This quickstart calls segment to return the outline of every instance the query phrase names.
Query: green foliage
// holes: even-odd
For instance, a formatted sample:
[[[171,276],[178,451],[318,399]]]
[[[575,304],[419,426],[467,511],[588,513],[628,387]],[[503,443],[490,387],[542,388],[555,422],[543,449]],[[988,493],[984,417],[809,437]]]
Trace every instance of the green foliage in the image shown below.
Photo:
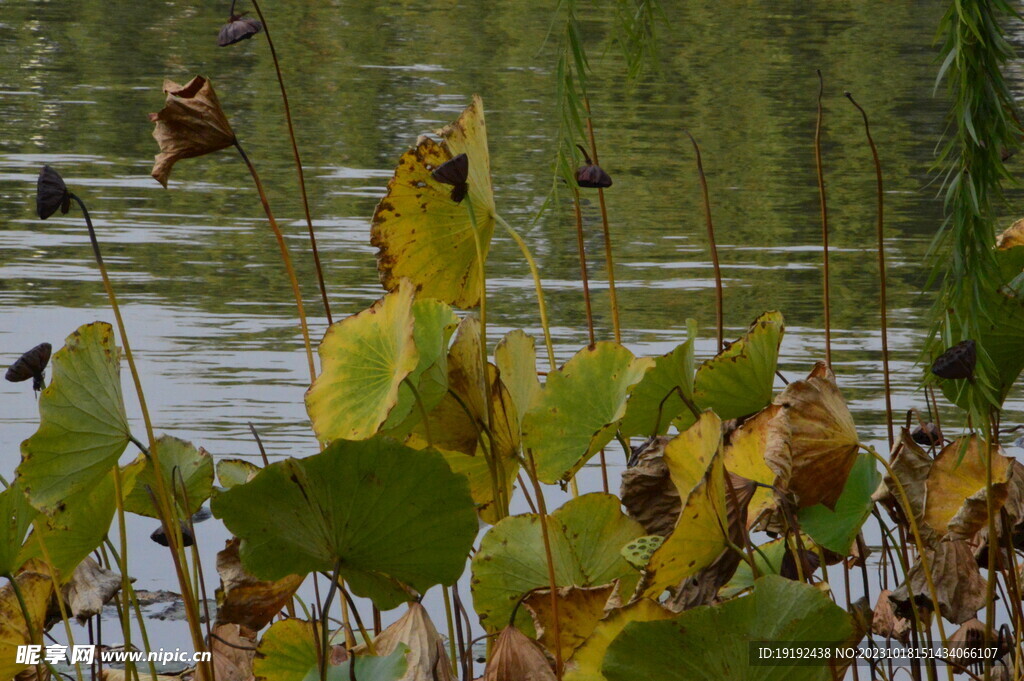
[[[177,500],[181,516],[185,518],[195,513],[210,496],[213,487],[214,473],[213,459],[205,450],[197,449],[190,443],[164,434],[157,441],[158,455],[164,478],[173,491],[173,497]],[[154,518],[160,518],[153,501],[156,487],[155,470],[151,459],[143,454],[123,470],[126,482],[125,487],[131,491],[125,495],[124,506],[126,511]]]
[[[8,576],[15,574],[21,563],[17,558],[26,534],[38,513],[32,508],[19,485],[15,483],[0,493],[0,575]]]
[[[821,504],[801,509],[798,514],[800,526],[815,542],[828,549],[841,555],[847,555],[863,524],[870,514],[873,507],[872,495],[876,490],[881,479],[874,457],[868,453],[863,453],[857,456],[845,485],[833,511]]]

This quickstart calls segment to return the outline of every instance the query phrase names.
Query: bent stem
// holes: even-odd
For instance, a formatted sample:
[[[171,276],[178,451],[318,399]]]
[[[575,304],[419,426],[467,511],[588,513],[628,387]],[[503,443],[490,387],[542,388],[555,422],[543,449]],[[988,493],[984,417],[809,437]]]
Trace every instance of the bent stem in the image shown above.
[[[523,256],[526,260],[530,268],[538,304],[541,324],[551,370],[556,370],[556,363],[550,331],[545,301],[538,267],[527,245],[521,235],[503,218],[496,213],[495,217],[517,244]]]
[[[880,289],[880,313],[882,349],[888,441],[890,451],[894,445],[893,418],[891,395],[887,324],[887,303],[884,234],[883,185],[882,173],[878,154],[876,146],[871,135],[868,117],[865,110],[856,102],[849,91],[845,95],[862,115],[866,135],[872,154],[876,177],[877,211],[877,243]]]
[[[252,4],[258,15],[263,27],[269,49],[272,57],[281,94],[293,155],[295,162],[301,198],[304,210],[319,287],[328,325],[333,323],[329,302],[310,211],[301,158],[297,144],[289,102],[277,54],[271,36],[268,25],[257,0],[252,0]]]
[[[823,172],[821,149],[821,136],[823,117],[822,99],[823,95],[823,78],[820,69],[817,72],[819,83],[817,103],[817,115],[814,142],[815,155],[821,214],[823,254],[823,291],[825,346],[825,357],[827,366],[831,369],[832,364],[831,351],[830,279],[829,250],[829,235],[826,196]]]
[[[609,223],[604,192],[604,188],[598,187],[598,196],[602,222],[604,241],[606,265],[607,270],[614,337],[616,342],[621,342],[621,331],[616,289],[613,254]],[[583,102],[587,114],[586,125],[589,139],[591,156],[595,165],[599,165],[598,154],[592,118],[589,96],[584,93]]]
[[[83,213],[94,255],[117,325],[121,342],[134,384],[148,439],[147,454],[154,468],[156,508],[167,529],[167,535],[178,580],[183,594],[191,592],[188,576],[178,559],[180,548],[179,533],[171,526],[173,517],[172,506],[158,452],[155,435],[139,375],[115,293],[105,266],[91,217],[85,204],[75,193],[69,193],[69,198],[75,201]],[[206,651],[200,627],[200,617],[195,603],[186,597],[184,601],[189,627],[196,653]],[[209,674],[210,662],[200,662],[201,668]]]
[[[716,318],[718,351],[724,347],[723,312],[723,293],[721,273],[710,207],[708,187],[702,164],[701,151],[690,131],[685,131],[691,142],[695,152],[698,175],[701,186],[708,238],[716,285]]]
[[[573,196],[580,266],[589,338],[589,343],[592,347],[596,343],[595,336],[586,259],[583,226],[579,191],[574,187]]]
[[[236,137],[234,145],[248,168],[257,190],[271,229],[274,233],[285,269],[289,278],[297,309],[306,352],[311,383],[316,379],[316,373],[307,322],[301,293],[288,249],[283,235],[274,217],[261,181],[253,164]]]

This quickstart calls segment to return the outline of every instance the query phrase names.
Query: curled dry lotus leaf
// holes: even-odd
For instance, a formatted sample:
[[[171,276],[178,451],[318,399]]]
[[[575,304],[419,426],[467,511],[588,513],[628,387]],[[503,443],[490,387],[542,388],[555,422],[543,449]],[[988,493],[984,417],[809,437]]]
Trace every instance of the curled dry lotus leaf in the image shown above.
[[[621,513],[617,497],[599,493],[591,493],[572,499],[548,516],[548,530],[555,567],[556,585],[586,587],[607,585],[619,579],[621,592],[629,594],[639,578],[636,572],[618,553],[623,545],[644,534],[641,526]],[[472,561],[473,603],[484,627],[489,631],[498,631],[507,623],[515,607],[525,593],[550,586],[540,518],[535,514],[523,514],[502,519],[485,534]],[[520,610],[517,624],[528,626],[528,617]]]
[[[62,595],[68,606],[68,611],[82,626],[91,617],[101,613],[103,606],[110,601],[122,586],[122,578],[120,574],[101,567],[92,557],[86,556],[74,570],[69,581],[62,588]]]
[[[226,542],[225,548],[217,554],[216,567],[222,583],[216,592],[217,603],[216,624],[237,624],[258,631],[268,624],[286,605],[304,580],[304,575],[289,575],[274,581],[259,580],[244,569],[239,556],[239,538],[232,538]]]
[[[784,323],[781,313],[773,311],[764,313],[752,323],[747,333],[713,358],[704,362],[698,367],[694,381],[694,397],[699,408],[713,410],[723,420],[743,417],[756,413],[771,402],[779,349],[784,331]],[[681,419],[688,422],[692,420],[687,411]],[[687,424],[680,422],[681,429]]]
[[[617,591],[615,583],[596,587],[561,587],[556,591],[555,598],[558,604],[559,640],[562,660],[568,660],[573,653],[593,632],[598,623],[604,618],[609,601]],[[529,609],[538,635],[537,639],[548,652],[554,655],[556,643],[554,625],[555,619],[550,588],[533,591],[522,603]]]
[[[914,519],[919,523],[923,523],[928,479],[934,461],[913,439],[909,432],[903,427],[900,437],[900,446],[890,462],[890,467],[895,475],[895,481],[887,469],[884,475],[881,484],[873,496],[873,500],[883,503],[891,509],[898,509],[900,514],[906,514],[905,504],[909,504]],[[897,522],[907,522],[900,516],[896,516]],[[903,494],[899,494],[902,487]]]
[[[766,455],[767,463],[777,470],[789,469],[788,487],[796,496],[801,507],[806,507],[821,503],[832,509],[841,494],[859,449],[859,441],[852,417],[830,371],[824,363],[819,362],[807,379],[792,382],[774,401],[783,408],[774,418],[770,427],[779,433]]]
[[[458,681],[452,670],[452,663],[446,650],[444,638],[440,635],[424,607],[418,603],[410,603],[407,612],[373,639],[374,649],[378,656],[390,655],[403,647],[408,650],[406,670],[400,681]],[[355,648],[353,652],[356,656],[368,654],[368,646],[364,643]]]
[[[217,495],[212,503],[212,511],[241,540],[240,557],[245,569],[260,579],[273,580],[314,571],[334,571],[336,563],[353,593],[372,599],[384,611],[412,599],[436,584],[453,584],[464,571],[465,559],[478,531],[478,521],[465,479],[451,471],[440,454],[432,450],[416,451],[387,438],[378,437],[367,441],[336,441],[321,453],[302,459],[288,459],[267,466],[249,482]]]
[[[970,545],[964,540],[935,542],[925,553],[938,600],[940,615],[953,622],[959,624],[972,618],[985,605],[986,580],[981,574]],[[917,605],[935,610],[922,563],[919,558],[911,568],[904,581],[890,596],[897,614],[902,617],[911,618],[910,595],[912,594]]]
[[[896,614],[890,599],[891,591],[887,589],[881,589],[872,614],[872,633],[890,639],[894,639],[905,643],[909,640],[911,627],[910,621]]]
[[[256,632],[236,624],[221,624],[214,627],[209,645],[214,673],[210,676],[206,675],[204,667],[200,666],[196,669],[195,681],[251,681],[253,677],[252,667],[255,656],[256,642]]]
[[[672,620],[628,624],[607,650],[602,669],[607,681],[635,681],[642,678],[663,681],[754,681],[780,678],[780,667],[759,667],[746,664],[749,643],[753,641],[791,642],[813,641],[834,645],[847,644],[855,635],[850,616],[819,590],[809,585],[770,575],[758,580],[749,596],[686,611]],[[785,678],[794,681],[824,681],[833,677],[827,666],[808,667],[796,666],[785,669]]]
[[[372,220],[371,243],[378,249],[377,261],[381,282],[386,289],[393,290],[403,277],[412,280],[418,296],[435,298],[462,308],[472,308],[480,303],[480,256],[485,262],[495,224],[495,210],[482,99],[474,95],[473,100],[456,121],[438,131],[441,143],[422,136],[415,147],[402,155],[384,197],[377,206]],[[452,199],[452,187],[433,178],[433,171],[455,156],[465,153],[468,158],[468,193],[460,203]]]
[[[647,599],[639,599],[623,607],[612,610],[597,624],[591,634],[568,661],[563,681],[605,681],[601,668],[608,647],[626,625],[632,622],[644,622],[670,619],[676,615],[654,601]]]
[[[40,636],[44,625],[47,608],[53,593],[52,581],[49,576],[33,572],[23,572],[16,577],[18,586],[25,603],[31,630],[26,625],[26,618],[11,583],[5,584],[0,590],[0,678],[11,679],[29,666],[17,663],[17,647],[31,644],[41,644]],[[34,633],[37,638],[33,640],[29,631]]]
[[[306,681],[319,678],[318,653],[320,629],[314,623],[294,618],[277,621],[263,635],[257,648],[253,663],[254,681]],[[356,678],[360,681],[400,681],[407,670],[406,656],[410,650],[405,646],[401,644],[388,656],[373,656],[363,655],[355,657],[355,668],[351,670],[352,660],[351,656],[340,664],[333,664],[327,668],[327,680],[332,681],[347,681],[351,678]]]
[[[624,471],[621,477],[620,496],[623,505],[631,517],[642,525],[647,533],[667,536],[675,526],[681,506],[680,492],[672,481],[664,457],[664,448],[673,439],[665,435],[651,439],[634,449],[633,456],[635,463]]]
[[[928,475],[924,522],[940,535],[948,535],[953,538],[969,539],[987,524],[988,504],[986,488],[988,466],[982,440],[975,435],[957,440],[946,446],[935,459]],[[998,512],[1007,498],[1012,459],[1004,455],[995,447],[992,451],[992,505]]]
[[[621,550],[623,557],[634,567],[638,569],[643,569],[646,567],[654,553],[663,543],[665,536],[654,534],[656,535],[646,535],[638,538],[625,545]]]
[[[66,338],[65,345],[52,356],[52,382],[39,396],[40,428],[21,445],[22,461],[18,468],[18,479],[35,507],[47,513],[57,512],[65,506],[68,498],[79,492],[90,490],[106,478],[129,442],[130,432],[124,406],[120,378],[120,353],[113,340],[113,329],[109,324],[98,322],[81,326]]]
[[[418,353],[414,338],[413,287],[407,280],[369,308],[332,325],[318,348],[323,370],[306,393],[305,402],[316,435],[322,441],[367,439],[375,434],[398,402],[400,385],[418,366]]]
[[[163,90],[166,96],[164,108],[160,112],[148,114],[155,126],[153,134],[160,147],[151,175],[166,187],[173,166],[179,160],[201,156],[231,146],[235,141],[235,136],[210,81],[202,76],[196,76],[183,86],[168,80],[164,81]]]
[[[214,461],[205,449],[197,448],[189,442],[164,434],[157,441],[157,449],[165,483],[177,501],[180,514],[185,517],[193,515],[212,494],[214,476]],[[126,511],[153,518],[160,517],[151,495],[156,491],[155,470],[152,459],[141,453],[135,461],[124,468],[125,484],[131,491],[125,496],[124,503]]]
[[[514,626],[509,626],[501,631],[494,644],[482,681],[556,681],[557,677],[543,651],[537,643],[527,637]]]
[[[548,375],[546,384],[538,401],[523,419],[523,445],[532,450],[536,460],[538,478],[547,484],[570,479],[589,459],[611,441],[625,412],[631,389],[639,383],[654,361],[649,358],[635,358],[630,351],[618,343],[602,341],[579,351],[562,367]]]
[[[676,586],[683,580],[711,564],[727,546],[728,522],[726,500],[726,475],[721,456],[721,420],[712,412],[705,412],[697,423],[675,440],[692,441],[692,446],[673,449],[670,442],[664,453],[672,480],[685,501],[674,529],[662,546],[656,550],[647,567],[645,597],[656,598],[667,588]],[[704,460],[703,469],[693,464]]]

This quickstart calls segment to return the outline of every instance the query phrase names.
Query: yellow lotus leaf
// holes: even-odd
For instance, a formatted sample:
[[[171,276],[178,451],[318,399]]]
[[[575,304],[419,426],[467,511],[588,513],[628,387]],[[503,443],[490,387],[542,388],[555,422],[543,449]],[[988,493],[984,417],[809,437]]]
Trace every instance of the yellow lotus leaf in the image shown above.
[[[832,510],[841,494],[857,455],[859,442],[852,416],[836,384],[834,376],[824,363],[818,362],[807,379],[792,382],[773,402],[783,408],[772,421],[770,428],[781,430],[784,435],[773,440],[766,456],[769,465],[778,470],[790,469],[788,487],[797,496],[800,507],[806,507],[821,503]]]
[[[951,532],[958,538],[970,538],[987,523],[987,501],[985,495],[987,475],[987,463],[982,440],[975,435],[955,440],[944,448],[935,459],[928,476],[924,518],[925,523],[941,535]],[[994,507],[998,512],[1007,498],[1012,459],[992,449],[992,490]]]
[[[404,153],[388,186],[386,195],[377,206],[372,221],[371,242],[377,249],[378,271],[384,288],[394,290],[402,278],[410,278],[420,296],[437,298],[458,307],[471,308],[478,304],[482,293],[480,283],[480,255],[485,261],[495,223],[495,212],[482,99],[475,95],[473,101],[453,123],[438,131],[441,142],[422,136],[416,147]],[[453,199],[451,186],[435,180],[431,173],[446,162],[464,152],[468,159],[468,193],[459,203]]]
[[[11,679],[29,666],[16,662],[16,654],[18,646],[41,643],[40,638],[43,629],[47,607],[53,592],[51,577],[34,572],[24,572],[16,577],[32,625],[30,630],[26,626],[26,619],[12,586],[8,583],[0,591],[0,679]],[[30,635],[30,631],[35,633],[35,641]]]
[[[651,599],[640,599],[627,606],[615,610],[597,624],[593,632],[588,638],[575,652],[568,662],[563,681],[605,681],[605,676],[600,672],[608,648],[621,631],[631,622],[646,622],[673,618],[677,615]]]
[[[487,457],[481,454],[471,455],[456,451],[438,449],[454,473],[465,476],[469,484],[470,492],[481,520],[492,525],[508,514],[507,501],[511,498],[513,491],[513,484],[519,471],[519,462],[511,458],[503,459],[501,472],[505,475],[499,476],[498,483],[500,487],[497,493],[501,495],[505,503],[503,507],[496,503],[496,492]],[[420,449],[427,446],[425,441],[414,435],[405,443],[414,448]]]
[[[733,432],[723,454],[725,468],[730,472],[752,481],[768,485],[775,485],[779,476],[766,462],[765,455],[768,445],[769,425],[782,408],[778,405],[770,405],[749,419]],[[775,506],[773,490],[763,487],[757,487],[747,508],[748,525],[752,524],[767,511]]]
[[[670,477],[680,494],[681,498],[685,498],[700,482],[704,476],[711,459],[721,446],[722,433],[721,420],[712,412],[706,411],[697,422],[668,442],[665,446],[664,458],[669,470]]]
[[[519,329],[510,332],[499,342],[495,350],[495,362],[500,372],[502,382],[507,386],[520,419],[539,399],[542,389],[537,374],[536,348],[534,339]]]
[[[726,476],[721,453],[721,422],[713,412],[705,412],[699,421],[686,432],[693,431],[708,439],[699,450],[712,449],[705,468],[695,488],[685,489],[681,485],[689,485],[693,469],[692,452],[671,451],[666,447],[665,458],[672,478],[680,491],[681,498],[687,498],[673,531],[651,558],[647,568],[647,586],[643,595],[648,598],[657,598],[666,588],[678,585],[681,581],[714,562],[727,545],[726,539],[729,525],[726,498]]]
[[[319,348],[322,371],[305,395],[306,406],[316,435],[322,441],[367,439],[375,434],[397,402],[401,383],[418,365],[418,352],[414,343],[413,285],[407,280],[368,309],[333,324],[328,330]]]
[[[598,624],[605,616],[606,612],[605,608],[616,589],[615,583],[596,587],[562,587],[557,590],[559,637],[557,644],[561,651],[561,659],[566,660],[589,638]],[[540,643],[553,654],[556,646],[554,624],[555,614],[552,608],[551,589],[534,591],[523,602],[531,613]]]

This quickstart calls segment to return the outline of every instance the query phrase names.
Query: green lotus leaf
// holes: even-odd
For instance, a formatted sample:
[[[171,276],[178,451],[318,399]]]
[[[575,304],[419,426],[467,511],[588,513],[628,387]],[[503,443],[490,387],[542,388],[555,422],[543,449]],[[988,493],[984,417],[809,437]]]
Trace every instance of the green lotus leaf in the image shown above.
[[[221,459],[216,462],[216,473],[217,479],[223,489],[229,489],[235,486],[243,484],[252,478],[261,470],[260,467],[245,459]]]
[[[20,551],[26,535],[38,513],[29,503],[18,483],[15,483],[0,493],[0,575],[7,576],[15,574],[22,564],[18,557]]]
[[[629,350],[614,342],[602,341],[581,350],[560,369],[549,374],[540,398],[523,419],[523,441],[526,448],[532,449],[536,460],[538,478],[547,484],[570,479],[587,461],[613,438],[619,421],[624,416],[631,388],[641,381],[645,373],[655,362],[649,358],[635,358]]]
[[[81,561],[99,547],[106,537],[116,510],[114,475],[109,473],[90,488],[78,492],[62,501],[60,510],[50,515],[37,517],[33,531],[21,549],[17,561],[23,563],[33,558],[51,563],[57,570],[62,581],[66,581]]]
[[[256,681],[319,681],[320,677],[318,665],[319,629],[311,622],[292,618],[276,622],[264,634],[260,641],[253,663],[253,671]],[[362,681],[398,681],[406,672],[408,647],[400,644],[390,655],[381,657],[361,655],[355,658],[355,670],[350,669],[350,660],[327,668],[327,679],[334,681],[349,681],[352,677]]]
[[[130,434],[121,391],[119,350],[114,343],[112,326],[98,322],[82,326],[66,338],[64,347],[52,356],[52,381],[39,397],[40,427],[21,447],[22,461],[18,468],[18,479],[35,507],[49,514],[59,510],[65,499],[81,491],[90,489],[109,473],[128,443]]]
[[[872,495],[878,487],[881,477],[876,467],[874,457],[868,453],[861,453],[856,459],[833,511],[821,504],[800,509],[798,516],[801,529],[809,535],[816,543],[840,555],[847,555],[861,527],[870,514],[873,506]]]
[[[510,331],[498,344],[494,352],[495,363],[499,370],[502,381],[510,394],[520,420],[534,405],[541,395],[541,387],[537,374],[536,346],[533,338],[521,330]]]
[[[696,322],[691,319],[687,320],[688,340],[663,356],[654,358],[654,365],[631,392],[625,415],[618,427],[624,437],[640,436],[649,437],[666,433],[673,420],[679,417],[680,421],[677,425],[681,431],[696,419],[682,397],[694,404],[694,345],[696,334]]]
[[[397,402],[382,427],[383,431],[397,439],[404,437],[416,423],[420,422],[423,412],[429,413],[446,393],[448,387],[447,376],[447,352],[449,342],[459,320],[447,303],[427,298],[415,300],[412,307],[414,319],[414,342],[419,355],[417,366],[400,385]],[[417,395],[422,403],[422,407],[416,403]],[[416,395],[408,383],[416,387]]]
[[[368,309],[334,324],[328,330],[319,348],[322,371],[306,394],[306,407],[316,434],[321,441],[332,441],[337,439],[360,440],[373,437],[398,402],[400,384],[418,366],[418,353],[414,341],[413,286],[407,281]]]
[[[467,555],[479,527],[465,478],[452,472],[439,453],[432,450],[417,451],[384,437],[361,441],[337,441],[319,454],[303,459],[289,459],[266,466],[250,481],[215,496],[211,510],[241,542],[240,555],[244,567],[259,579],[274,580],[293,574],[335,570],[335,563],[355,594],[371,598],[380,609],[390,609],[435,585],[454,583],[463,571]]]
[[[482,100],[475,95],[473,100],[456,121],[439,131],[441,143],[424,136],[419,139],[416,147],[403,154],[388,186],[386,195],[377,206],[372,219],[371,244],[378,248],[378,270],[385,289],[394,290],[403,277],[411,280],[420,296],[436,298],[462,308],[478,306],[481,297],[480,258],[486,259],[495,224],[495,211]],[[453,186],[439,182],[431,174],[442,164],[464,152],[468,160],[468,192],[459,203],[453,199]]]
[[[694,398],[701,409],[712,409],[723,421],[756,413],[771,402],[779,349],[784,331],[783,314],[774,311],[764,313],[752,323],[747,333],[713,358],[701,364],[694,380]]]
[[[788,548],[784,536],[756,547],[753,556],[759,576],[781,574],[783,564]],[[749,563],[745,561],[740,561],[735,573],[728,583],[719,590],[718,598],[723,599],[731,598],[753,587],[755,582],[755,578]]]
[[[619,579],[621,593],[630,594],[639,575],[620,554],[622,546],[645,534],[642,526],[622,513],[618,499],[612,495],[593,493],[574,498],[548,516],[548,529],[555,569],[556,586],[588,587],[605,585]],[[506,517],[487,532],[472,560],[472,585],[474,605],[486,630],[496,631],[506,626],[517,602],[529,591],[550,586],[540,518],[535,513]],[[520,610],[517,624],[523,625],[529,618]]]
[[[182,516],[187,517],[195,513],[211,495],[214,477],[214,466],[212,457],[203,448],[197,449],[189,442],[164,434],[157,441],[157,449],[164,480],[176,499]],[[124,469],[125,479],[134,483],[124,485],[131,490],[124,498],[124,507],[126,511],[153,518],[160,517],[150,492],[156,490],[155,469],[150,459],[143,453]],[[186,493],[183,499],[182,483]]]
[[[494,524],[507,515],[509,510],[496,504],[495,483],[487,457],[481,454],[471,455],[455,451],[437,450],[441,452],[452,471],[465,477],[469,485],[470,491],[482,521],[489,524]],[[519,471],[519,463],[514,459],[504,459],[502,463],[503,480],[499,478],[496,482],[501,486],[500,493],[506,501],[512,497],[513,485]]]
[[[655,679],[663,681],[825,681],[834,678],[828,666],[758,666],[750,663],[748,646],[751,641],[765,641],[776,644],[811,640],[822,645],[843,644],[853,637],[854,628],[850,616],[820,591],[812,586],[769,574],[758,580],[749,596],[734,599],[721,604],[694,608],[671,620],[628,623],[608,649],[602,669],[607,681],[634,681],[638,679]]]

